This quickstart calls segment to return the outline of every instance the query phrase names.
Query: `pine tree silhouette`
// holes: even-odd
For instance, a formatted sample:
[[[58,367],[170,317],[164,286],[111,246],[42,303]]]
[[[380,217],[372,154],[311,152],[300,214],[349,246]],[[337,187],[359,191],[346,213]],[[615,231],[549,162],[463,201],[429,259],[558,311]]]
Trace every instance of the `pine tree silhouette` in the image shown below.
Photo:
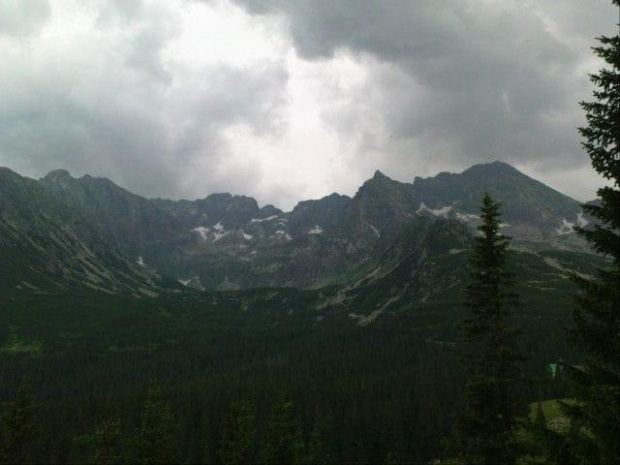
[[[272,409],[268,423],[268,427],[264,455],[264,463],[269,464],[295,464],[299,463],[302,457],[304,446],[300,426],[294,415],[292,403],[284,393],[281,393],[278,399]]]
[[[140,425],[131,442],[129,458],[130,462],[148,465],[159,464],[170,464],[178,462],[177,424],[171,406],[162,398],[159,386],[153,383],[149,389],[141,418]]]
[[[461,461],[466,464],[509,465],[514,463],[518,455],[514,433],[517,426],[517,418],[525,415],[526,407],[519,402],[516,395],[517,385],[521,377],[521,364],[523,358],[518,349],[518,332],[509,326],[508,321],[511,311],[518,306],[518,299],[512,290],[514,277],[506,269],[506,256],[510,242],[509,238],[500,233],[500,206],[486,192],[482,201],[481,217],[482,223],[478,228],[481,235],[475,238],[470,257],[470,269],[471,281],[467,288],[467,305],[468,313],[463,325],[464,347],[464,362],[466,377],[464,412],[458,422],[457,447]]]
[[[597,220],[593,228],[581,228],[579,232],[597,252],[611,259],[609,269],[599,270],[596,279],[588,279],[578,276],[574,277],[581,289],[574,314],[575,327],[572,333],[572,339],[587,355],[585,362],[576,366],[565,366],[566,371],[575,388],[576,404],[564,403],[564,410],[579,430],[573,441],[574,458],[582,463],[611,464],[617,465],[620,461],[620,355],[620,33],[613,37],[599,37],[600,46],[593,49],[595,54],[604,60],[607,66],[590,77],[597,88],[594,93],[595,101],[581,104],[586,113],[587,126],[579,129],[586,141],[582,144],[596,171],[611,182],[612,186],[599,189],[600,204],[590,204],[583,207],[584,211]],[[613,0],[614,4],[620,7],[620,0]]]
[[[228,465],[239,465],[256,463],[256,421],[253,404],[245,400],[232,402],[224,430],[220,453],[220,459],[223,464]]]

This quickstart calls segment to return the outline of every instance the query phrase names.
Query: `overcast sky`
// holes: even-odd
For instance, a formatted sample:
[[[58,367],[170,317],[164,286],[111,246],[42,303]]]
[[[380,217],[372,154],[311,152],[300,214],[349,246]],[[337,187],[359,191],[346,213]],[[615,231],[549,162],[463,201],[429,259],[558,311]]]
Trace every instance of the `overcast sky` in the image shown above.
[[[141,195],[192,199],[223,191],[254,196],[261,202],[289,208],[300,199],[320,197],[334,191],[350,194],[377,169],[403,182],[445,171],[460,171],[475,164],[500,159],[580,200],[591,199],[600,182],[580,148],[576,127],[584,122],[578,102],[589,98],[592,89],[587,76],[602,65],[590,52],[596,35],[617,33],[618,11],[608,0],[0,0],[0,165],[37,178],[56,168],[66,168],[74,175],[105,176]]]

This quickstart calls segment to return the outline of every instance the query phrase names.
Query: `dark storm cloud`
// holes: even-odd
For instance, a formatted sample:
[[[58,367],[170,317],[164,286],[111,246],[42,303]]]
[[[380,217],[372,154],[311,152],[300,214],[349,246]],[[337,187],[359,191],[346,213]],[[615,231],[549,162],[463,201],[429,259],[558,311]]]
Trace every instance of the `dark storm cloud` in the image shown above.
[[[235,8],[226,0],[0,0],[0,163],[29,176],[39,176],[55,168],[67,168],[73,173],[107,176],[130,189],[149,196],[194,197],[217,191],[244,193],[288,207],[301,196],[325,194],[331,189],[350,193],[377,168],[403,180],[443,170],[457,170],[485,160],[500,159],[520,165],[573,195],[579,194],[562,185],[562,172],[572,180],[585,179],[579,169],[588,166],[575,129],[584,120],[577,102],[588,98],[591,88],[586,74],[599,66],[589,48],[598,34],[614,34],[618,14],[607,0],[386,0],[233,0]],[[292,43],[302,61],[289,53]],[[581,184],[583,193],[592,186]],[[211,28],[213,35],[200,33]]]
[[[431,164],[462,167],[485,160],[501,159],[514,163],[536,162],[540,168],[571,168],[586,163],[575,128],[583,121],[578,102],[590,95],[586,64],[591,58],[590,49],[595,35],[614,32],[618,14],[609,1],[566,1],[420,0],[313,0],[234,0],[253,14],[279,14],[285,16],[299,54],[307,59],[322,60],[341,53],[352,53],[371,62],[371,70],[366,86],[348,106],[326,111],[331,123],[340,129],[344,137],[358,137],[361,150],[383,152],[396,172],[425,160]]]
[[[43,172],[63,166],[78,174],[93,173],[108,176],[126,186],[145,194],[175,197],[179,195],[202,195],[214,189],[231,189],[242,193],[246,180],[227,179],[231,183],[224,186],[217,178],[217,170],[226,157],[225,143],[220,132],[231,124],[248,124],[265,131],[273,130],[263,121],[272,121],[270,114],[287,74],[278,66],[244,72],[224,67],[205,70],[196,80],[189,81],[187,89],[167,89],[160,93],[156,84],[140,81],[134,85],[123,80],[116,81],[110,77],[81,83],[82,89],[76,91],[74,81],[50,82],[44,79],[29,86],[30,96],[9,101],[0,99],[0,143],[3,158],[9,160],[26,172]],[[207,168],[201,170],[203,188],[193,193],[190,181],[197,166]],[[238,168],[251,170],[251,165]]]
[[[286,89],[287,71],[280,61],[264,61],[245,68],[218,62],[199,65],[179,61],[166,50],[180,33],[178,4],[127,0],[80,3],[82,16],[76,14],[71,0],[55,2],[61,26],[52,22],[45,2],[30,0],[24,2],[42,12],[26,11],[19,1],[9,9],[10,18],[0,16],[0,26],[14,35],[32,33],[28,40],[0,39],[0,163],[27,175],[40,176],[53,169],[66,168],[76,175],[89,174],[109,177],[127,188],[149,196],[202,196],[217,190],[246,191],[248,182],[258,183],[259,173],[251,163],[240,164],[230,159],[224,132],[235,125],[248,126],[257,134],[279,132],[277,113]]]

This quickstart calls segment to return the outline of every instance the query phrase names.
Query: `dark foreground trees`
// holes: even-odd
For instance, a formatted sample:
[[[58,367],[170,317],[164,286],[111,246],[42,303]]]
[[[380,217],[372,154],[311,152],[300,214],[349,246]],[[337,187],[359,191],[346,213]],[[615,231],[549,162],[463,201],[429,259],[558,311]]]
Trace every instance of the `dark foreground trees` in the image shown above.
[[[293,403],[284,393],[280,393],[279,397],[273,407],[268,421],[266,442],[264,450],[263,459],[264,463],[269,464],[277,464],[286,463],[295,464],[300,463],[304,450],[304,445],[300,426],[293,412]]]
[[[573,437],[570,445],[575,463],[620,464],[620,365],[620,35],[599,38],[600,46],[593,50],[608,65],[590,78],[597,88],[594,93],[595,101],[582,103],[587,119],[587,126],[579,130],[585,140],[583,147],[589,156],[596,171],[611,182],[611,186],[599,189],[600,204],[585,205],[583,210],[597,221],[593,228],[581,229],[580,233],[596,251],[611,259],[610,268],[599,271],[596,279],[576,278],[582,291],[578,298],[578,306],[574,313],[573,341],[588,355],[584,364],[565,367],[574,384],[576,404],[565,405],[565,409],[570,418],[579,428],[580,434]],[[620,7],[620,1],[614,0],[614,4]]]
[[[223,437],[220,452],[220,459],[224,465],[239,465],[252,463],[256,463],[257,451],[257,440],[256,419],[253,405],[246,400],[238,400],[231,404],[224,428]]]
[[[38,435],[38,430],[36,420],[37,405],[34,399],[32,389],[30,385],[24,384],[19,389],[15,401],[10,403],[1,421],[0,436],[0,463],[13,464],[20,464],[31,462],[33,452],[32,448]]]
[[[76,438],[76,444],[83,447],[86,452],[84,457],[86,462],[95,465],[115,465],[123,462],[123,458],[120,452],[121,447],[120,442],[122,438],[122,422],[117,418],[104,420],[92,433]]]
[[[470,259],[471,281],[467,288],[467,304],[468,314],[463,324],[464,348],[464,363],[466,375],[464,412],[459,420],[456,444],[460,461],[467,464],[513,464],[518,456],[515,438],[517,419],[525,414],[525,406],[518,402],[516,392],[521,376],[521,363],[523,358],[518,349],[517,332],[509,326],[509,317],[512,309],[518,307],[518,300],[512,289],[512,276],[506,269],[506,256],[510,240],[500,233],[500,215],[499,204],[494,201],[488,193],[484,195],[481,213],[482,224],[478,228],[481,235],[475,238]]]
[[[163,399],[158,385],[152,384],[149,390],[142,415],[140,425],[130,443],[129,457],[134,464],[168,464],[177,463],[179,458],[177,435],[177,423],[171,405]]]

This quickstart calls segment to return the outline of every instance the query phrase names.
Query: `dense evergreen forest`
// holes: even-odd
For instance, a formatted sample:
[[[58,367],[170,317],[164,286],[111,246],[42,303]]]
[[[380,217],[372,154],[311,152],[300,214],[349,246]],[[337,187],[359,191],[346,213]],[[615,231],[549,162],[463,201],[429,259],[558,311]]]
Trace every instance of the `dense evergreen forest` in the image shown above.
[[[15,400],[20,384],[32,385],[35,408],[32,421],[36,426],[27,446],[34,462],[62,463],[92,461],[93,446],[81,439],[113,422],[120,433],[115,454],[130,453],[131,439],[140,431],[151,385],[157,383],[161,401],[170,406],[170,434],[180,463],[230,463],[222,455],[227,421],[237,402],[245,402],[256,431],[251,446],[259,458],[270,446],[270,418],[277,410],[282,395],[290,400],[292,421],[299,427],[300,460],[309,460],[320,436],[321,453],[338,463],[380,463],[391,457],[401,457],[406,463],[420,463],[442,456],[443,440],[451,434],[452,417],[463,397],[459,346],[452,337],[445,342],[429,338],[429,330],[419,330],[408,314],[363,327],[337,320],[323,324],[309,324],[303,315],[277,323],[268,307],[255,313],[227,310],[226,296],[206,312],[205,297],[198,294],[181,302],[109,297],[94,294],[17,296],[2,301],[17,322],[30,330],[0,355],[3,376],[0,381],[0,392],[4,402]],[[564,380],[547,375],[548,363],[569,352],[562,339],[569,315],[549,314],[532,318],[527,337],[529,374],[535,381],[522,391],[524,402],[565,397]],[[11,341],[11,327],[4,326],[3,341]],[[455,336],[458,318],[450,324]]]

